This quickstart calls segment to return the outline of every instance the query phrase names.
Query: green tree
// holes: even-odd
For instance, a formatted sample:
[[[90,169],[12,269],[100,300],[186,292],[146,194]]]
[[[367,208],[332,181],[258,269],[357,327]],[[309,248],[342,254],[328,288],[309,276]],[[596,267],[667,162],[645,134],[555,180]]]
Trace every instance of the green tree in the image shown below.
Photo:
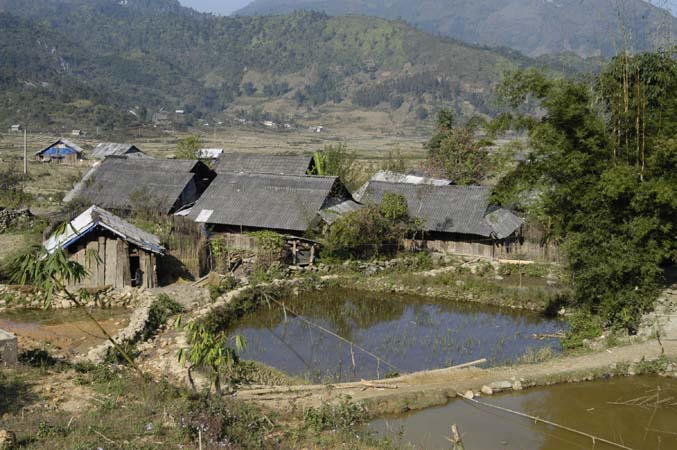
[[[443,109],[438,114],[436,132],[426,144],[427,158],[425,165],[428,172],[433,176],[448,178],[461,185],[478,184],[485,179],[491,167],[489,155],[475,138],[475,128],[473,124],[462,126],[454,126],[454,117],[451,111]]]
[[[315,166],[313,174],[323,176],[337,176],[350,189],[357,187],[358,176],[356,163],[357,155],[354,151],[349,151],[345,144],[338,144],[336,145],[326,145],[323,151],[318,151],[313,155]]]
[[[562,244],[567,254],[574,285],[574,297],[578,304],[602,316],[607,323],[632,330],[636,329],[640,315],[651,308],[661,281],[662,265],[677,262],[677,245],[673,237],[677,229],[677,147],[673,136],[677,120],[677,102],[671,92],[677,91],[677,63],[669,54],[618,56],[606,67],[592,85],[572,80],[548,78],[534,71],[518,72],[507,78],[501,89],[503,95],[515,108],[529,97],[539,101],[546,113],[542,118],[524,117],[502,117],[500,122],[528,130],[532,155],[499,183],[496,193],[500,200],[518,202],[537,220],[541,222],[551,238]]]
[[[177,143],[177,147],[176,154],[177,158],[182,159],[198,159],[198,153],[201,148],[203,148],[204,143],[201,137],[196,135],[192,135],[181,139]]]

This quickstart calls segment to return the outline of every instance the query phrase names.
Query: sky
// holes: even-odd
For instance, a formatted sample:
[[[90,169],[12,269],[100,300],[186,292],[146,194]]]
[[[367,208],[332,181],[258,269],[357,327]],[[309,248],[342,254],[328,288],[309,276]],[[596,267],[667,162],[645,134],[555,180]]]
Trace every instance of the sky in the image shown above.
[[[180,0],[181,4],[195,9],[199,11],[207,12],[211,12],[216,14],[227,15],[247,5],[252,0]],[[677,0],[650,0],[649,2],[655,5],[661,5],[666,2],[671,9],[673,14],[677,14]]]
[[[251,2],[251,0],[179,0],[181,4],[203,12],[211,12],[216,14],[227,15],[245,6]]]

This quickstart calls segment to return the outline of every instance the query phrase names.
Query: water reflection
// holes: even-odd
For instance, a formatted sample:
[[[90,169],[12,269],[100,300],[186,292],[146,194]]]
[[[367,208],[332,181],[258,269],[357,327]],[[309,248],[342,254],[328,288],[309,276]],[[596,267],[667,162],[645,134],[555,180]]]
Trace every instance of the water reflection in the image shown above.
[[[537,314],[407,295],[381,294],[349,290],[327,290],[319,292],[312,292],[284,300],[285,308],[274,304],[244,318],[232,332],[243,334],[248,339],[248,348],[242,357],[258,360],[295,375],[302,375],[314,381],[341,381],[365,378],[379,378],[394,370],[403,373],[448,366],[486,357],[492,365],[516,360],[528,350],[546,347],[559,348],[557,340],[536,340],[532,335],[556,333],[564,326],[560,321],[547,319]],[[379,361],[294,317],[291,311],[314,323],[330,330],[381,357]]]
[[[565,385],[530,390],[519,394],[511,394],[482,400],[583,431],[627,446],[636,450],[660,450],[677,449],[677,388],[677,380],[654,377],[633,377],[579,384]],[[376,432],[402,440],[403,445],[410,442],[417,449],[448,449],[451,424],[456,423],[460,427],[466,448],[471,449],[560,450],[592,449],[603,450],[616,448],[599,442],[593,443],[591,439],[502,412],[457,400],[443,407],[429,409],[398,418],[376,420],[369,427]],[[658,387],[661,399],[674,398],[654,409],[655,401],[643,407],[613,404],[656,393]]]

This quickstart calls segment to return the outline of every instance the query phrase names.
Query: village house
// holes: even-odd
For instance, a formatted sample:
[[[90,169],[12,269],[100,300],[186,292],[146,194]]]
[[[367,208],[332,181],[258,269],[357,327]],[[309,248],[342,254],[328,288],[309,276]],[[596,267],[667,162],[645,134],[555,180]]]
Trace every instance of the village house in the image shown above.
[[[110,156],[126,156],[132,158],[151,158],[133,144],[113,143],[100,143],[91,151],[90,159],[97,159],[102,160]]]
[[[92,206],[76,218],[59,234],[52,235],[44,244],[46,251],[52,253],[60,248],[65,252],[69,259],[82,265],[87,271],[86,278],[79,283],[78,287],[100,288],[105,287],[119,288],[132,287],[154,288],[158,286],[157,259],[166,252],[157,237],[136,227],[107,211],[96,206]]]
[[[331,177],[238,173],[220,173],[191,210],[185,213],[191,219],[208,227],[211,234],[227,241],[231,248],[256,249],[256,240],[245,233],[252,231],[269,230],[285,236],[294,263],[312,263],[317,248],[316,243],[303,238],[311,231],[320,230],[327,220],[332,221],[338,213],[332,209],[340,205],[345,209],[347,203],[356,204],[345,187],[337,177]]]
[[[76,129],[75,129],[71,131],[71,135],[75,137],[78,137],[83,135],[84,134],[82,130]]]
[[[23,131],[22,126],[18,124],[14,124],[16,125],[11,125],[9,131],[12,133],[18,133],[22,131]]]
[[[400,194],[406,199],[410,217],[419,219],[422,223],[424,236],[422,240],[410,243],[425,249],[457,254],[489,257],[494,258],[513,256],[522,250],[523,239],[522,234],[523,220],[509,210],[490,204],[491,188],[480,186],[465,186],[377,181],[371,180],[357,192],[355,199],[362,203],[380,203],[386,193]]]
[[[37,159],[42,162],[46,162],[68,164],[74,164],[82,160],[84,151],[81,147],[69,140],[62,138],[51,144],[45,148],[35,153]]]
[[[65,196],[64,202],[79,201],[100,206],[117,212],[126,213],[140,210],[157,212],[161,214],[171,214],[179,209],[196,201],[214,179],[215,173],[199,160],[161,160],[141,158],[117,157],[109,157],[88,171],[74,189]]]
[[[269,154],[239,153],[223,153],[220,158],[218,163],[215,168],[216,173],[236,173],[240,172],[285,175],[296,175],[301,176],[310,173],[314,168],[314,158],[310,155],[291,155]]]

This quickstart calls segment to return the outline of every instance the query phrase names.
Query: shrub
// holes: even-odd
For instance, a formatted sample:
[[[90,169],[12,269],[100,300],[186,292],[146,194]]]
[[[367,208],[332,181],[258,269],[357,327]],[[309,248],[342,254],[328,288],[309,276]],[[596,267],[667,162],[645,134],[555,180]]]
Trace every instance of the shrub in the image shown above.
[[[351,429],[365,421],[368,417],[365,407],[361,404],[351,402],[349,398],[345,398],[336,404],[325,403],[317,409],[312,407],[305,411],[304,418],[305,427],[312,429],[317,432],[321,432],[327,430],[346,430]]]
[[[603,332],[602,321],[600,317],[586,312],[579,312],[568,319],[569,328],[562,342],[563,347],[567,349],[573,349],[581,347],[584,340],[599,337]]]

